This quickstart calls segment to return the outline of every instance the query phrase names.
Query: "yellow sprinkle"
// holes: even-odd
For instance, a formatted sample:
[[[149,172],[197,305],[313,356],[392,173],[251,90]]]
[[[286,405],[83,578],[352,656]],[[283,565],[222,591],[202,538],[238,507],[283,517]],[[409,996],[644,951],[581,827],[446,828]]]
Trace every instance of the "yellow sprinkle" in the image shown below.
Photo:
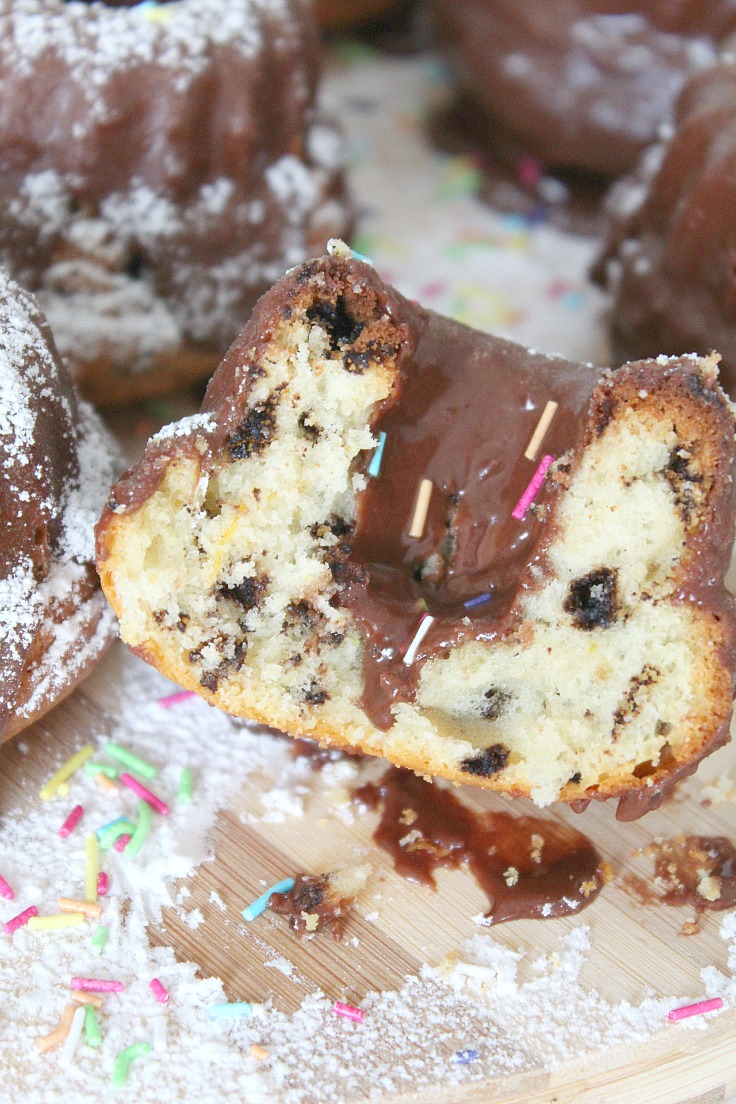
[[[44,1052],[61,1045],[69,1034],[74,1016],[77,1009],[74,1004],[68,1004],[65,1007],[59,1024],[56,1029],[47,1035],[35,1038],[35,1044],[39,1051]]]
[[[172,12],[167,8],[163,8],[151,7],[144,10],[144,17],[148,20],[155,23],[167,23],[172,17]]]
[[[96,833],[91,833],[86,836],[85,850],[86,856],[85,881],[85,900],[94,904],[97,900],[97,883],[99,870],[98,847],[98,842]]]
[[[79,1005],[84,1005],[89,1004],[98,1009],[102,1007],[103,1001],[101,997],[92,993],[80,990],[73,990],[71,993],[72,1000]]]
[[[48,801],[73,774],[88,760],[95,754],[95,748],[89,743],[70,757],[64,765],[55,772],[40,791],[40,796],[43,801]]]
[[[103,910],[102,907],[94,903],[61,897],[58,901],[58,907],[61,913],[77,913],[85,915],[89,917],[99,919],[102,915]]]
[[[78,913],[72,914],[64,914],[48,916],[32,916],[28,922],[28,927],[32,930],[43,931],[76,926],[85,922],[85,915]]]
[[[414,513],[411,525],[409,532],[409,536],[413,538],[420,538],[423,533],[430,500],[433,488],[432,480],[424,478],[420,483],[417,495]]]
[[[558,408],[558,403],[550,399],[547,403],[525,452],[524,457],[530,460],[534,460],[554,416]]]

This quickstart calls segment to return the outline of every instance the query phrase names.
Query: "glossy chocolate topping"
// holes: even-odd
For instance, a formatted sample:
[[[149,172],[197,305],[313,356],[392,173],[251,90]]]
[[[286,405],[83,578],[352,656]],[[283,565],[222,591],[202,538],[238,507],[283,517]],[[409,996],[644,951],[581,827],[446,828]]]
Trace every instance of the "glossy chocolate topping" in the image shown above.
[[[426,782],[410,772],[393,767],[376,783],[365,784],[355,791],[355,799],[373,808],[381,807],[381,820],[372,838],[391,855],[398,874],[435,889],[434,871],[439,868],[457,869],[465,863],[489,899],[488,922],[494,924],[516,919],[557,917],[579,911],[595,899],[607,878],[602,861],[589,839],[569,826],[532,816],[513,816],[504,812],[475,813],[460,802],[450,791]]]
[[[715,59],[717,45],[736,28],[735,0],[718,0],[705,4],[695,0],[551,0],[539,4],[516,0],[435,0],[434,9],[441,37],[462,90],[487,114],[489,132],[518,145],[519,151],[535,155],[547,166],[580,170],[611,178],[631,169],[645,146],[656,139],[660,125],[670,121],[674,102],[687,77]]]
[[[558,359],[532,354],[514,344],[472,330],[405,303],[412,342],[397,401],[373,425],[374,432],[387,434],[380,469],[361,496],[349,561],[356,569],[344,599],[360,624],[367,645],[364,707],[379,728],[391,725],[390,705],[397,700],[411,700],[422,662],[466,639],[490,640],[505,631],[505,616],[534,557],[543,524],[531,509],[521,521],[511,515],[545,454],[558,458],[579,440],[598,372]],[[533,461],[523,455],[549,400],[557,402],[557,411]],[[420,481],[431,480],[433,488],[421,537],[410,535]],[[426,610],[436,618],[410,666],[402,660]],[[551,489],[545,484],[534,500],[537,509],[549,502]],[[478,605],[464,605],[486,596]]]

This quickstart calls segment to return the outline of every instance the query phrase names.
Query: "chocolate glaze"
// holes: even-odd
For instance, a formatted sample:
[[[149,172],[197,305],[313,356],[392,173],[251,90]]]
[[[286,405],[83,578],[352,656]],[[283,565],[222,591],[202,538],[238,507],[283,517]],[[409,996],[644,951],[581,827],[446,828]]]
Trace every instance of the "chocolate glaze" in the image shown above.
[[[513,0],[435,0],[434,11],[441,41],[460,87],[480,108],[489,120],[489,131],[552,167],[578,170],[612,178],[632,168],[640,152],[657,137],[659,125],[670,120],[674,101],[688,75],[715,58],[716,46],[736,28],[735,0],[716,0],[705,5],[698,0],[553,0],[542,3],[525,3]]]
[[[607,202],[609,221],[606,243],[593,271],[594,278],[612,291],[614,298],[610,319],[613,346],[619,359],[694,351],[705,354],[715,349],[723,356],[721,367],[724,387],[736,396],[736,70],[734,60],[724,60],[691,80],[678,101],[674,135],[666,145],[644,157],[634,173],[614,187]]]
[[[362,704],[377,727],[388,728],[392,722],[391,704],[412,699],[420,667],[426,659],[470,639],[492,640],[507,629],[506,614],[518,592],[522,573],[533,559],[543,525],[531,509],[521,523],[510,516],[545,453],[559,457],[579,439],[598,372],[563,360],[531,354],[515,344],[482,334],[406,303],[412,341],[410,362],[393,405],[378,418],[372,429],[387,433],[380,471],[361,495],[349,561],[355,568],[343,599],[358,621],[366,642],[366,685]],[[422,479],[431,479],[433,488],[423,534],[418,540],[409,536],[417,490]],[[528,461],[523,454],[549,399],[558,401],[558,409],[536,458]],[[425,609],[436,618],[411,667],[403,663],[403,657]],[[484,604],[467,609],[463,603],[487,592],[492,597]],[[549,480],[534,502],[542,508],[551,498]]]
[[[434,871],[442,867],[456,870],[465,863],[489,899],[488,921],[493,924],[516,919],[557,917],[580,911],[594,900],[609,877],[596,850],[587,838],[569,826],[531,816],[516,817],[504,812],[475,813],[460,802],[450,791],[428,783],[409,772],[392,766],[377,783],[367,783],[354,792],[355,799],[371,808],[381,807],[381,820],[372,838],[391,855],[397,872],[410,880],[435,888]]]
[[[644,853],[654,860],[654,880],[650,884],[637,878],[628,880],[627,883],[645,903],[662,903],[675,906],[687,905],[701,912],[708,910],[720,911],[732,908],[736,905],[736,848],[731,840],[724,837],[683,836],[672,839],[656,842],[645,848]]]

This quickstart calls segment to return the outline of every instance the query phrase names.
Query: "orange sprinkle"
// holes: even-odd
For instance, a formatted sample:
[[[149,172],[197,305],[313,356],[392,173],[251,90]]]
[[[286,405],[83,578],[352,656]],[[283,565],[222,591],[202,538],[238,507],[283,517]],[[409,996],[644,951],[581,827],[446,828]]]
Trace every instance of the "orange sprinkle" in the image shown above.
[[[75,1003],[80,1005],[85,1004],[89,1004],[98,1009],[102,1007],[103,1001],[101,997],[89,992],[78,990],[73,990],[71,996]]]
[[[270,1057],[270,1052],[264,1047],[253,1043],[250,1047],[250,1057],[257,1061],[264,1061]]]
[[[83,901],[62,897],[58,899],[58,907],[60,912],[71,913],[80,913],[92,918],[99,919],[102,915],[103,910],[101,906],[91,902]]]
[[[43,1053],[59,1046],[64,1042],[69,1033],[77,1006],[73,1004],[67,1004],[64,1008],[59,1024],[56,1029],[47,1035],[35,1038],[35,1044],[39,1051]]]
[[[102,789],[113,792],[116,792],[121,788],[114,780],[107,777],[101,772],[99,772],[94,776],[97,783]]]

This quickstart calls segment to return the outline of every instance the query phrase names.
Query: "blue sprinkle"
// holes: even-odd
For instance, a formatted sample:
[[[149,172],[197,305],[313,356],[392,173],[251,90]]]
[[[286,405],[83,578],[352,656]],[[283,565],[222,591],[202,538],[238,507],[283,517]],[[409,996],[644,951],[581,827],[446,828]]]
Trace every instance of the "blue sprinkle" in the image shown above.
[[[480,1056],[477,1050],[470,1048],[469,1049],[465,1049],[455,1052],[455,1061],[459,1064],[468,1064],[479,1059]]]
[[[127,817],[121,816],[112,821],[105,825],[97,829],[95,834],[99,840],[106,831],[113,826],[124,821],[128,819]]]
[[[485,603],[491,599],[490,593],[484,593],[464,602],[463,604],[465,608],[471,608]]]
[[[526,224],[530,227],[541,225],[549,221],[549,214],[547,204],[541,203],[532,207],[525,216]]]
[[[376,448],[368,468],[368,475],[374,478],[378,476],[381,467],[382,457],[386,439],[386,433],[379,430],[379,443]]]
[[[585,295],[581,292],[572,291],[567,293],[563,297],[563,302],[566,308],[573,311],[582,308],[585,302]]]
[[[367,264],[374,268],[373,261],[369,257],[353,249],[351,249],[354,258]]]
[[[242,1017],[250,1015],[252,1011],[251,1005],[246,1002],[213,1004],[208,1007],[208,1014],[210,1018],[215,1019],[234,1017]]]
[[[277,883],[269,889],[260,897],[245,909],[242,913],[243,918],[249,922],[261,915],[267,907],[271,895],[275,893],[289,893],[295,884],[295,878],[285,878]]]

